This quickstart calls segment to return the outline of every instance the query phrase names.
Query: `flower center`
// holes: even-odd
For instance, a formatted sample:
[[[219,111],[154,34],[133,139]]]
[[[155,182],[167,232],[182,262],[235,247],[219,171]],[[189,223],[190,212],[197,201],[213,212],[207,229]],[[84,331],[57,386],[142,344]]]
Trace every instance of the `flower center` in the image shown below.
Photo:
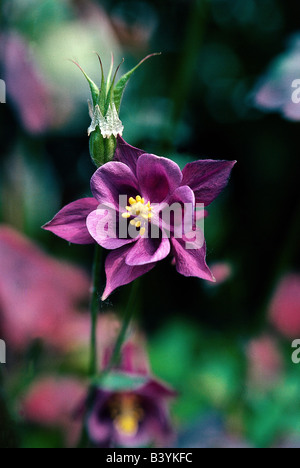
[[[130,222],[131,225],[136,227],[136,228],[140,229],[140,235],[143,236],[146,231],[146,224],[150,221],[153,216],[152,209],[150,201],[147,203],[145,203],[145,199],[138,195],[136,198],[130,197],[129,202],[130,206],[126,207],[127,212],[123,213],[122,217],[126,219],[133,218]]]
[[[129,437],[135,437],[137,434],[139,428],[139,424],[143,418],[144,413],[141,407],[140,402],[138,397],[134,395],[122,395],[118,396],[115,396],[112,401],[110,406],[111,414],[114,420],[114,425],[117,430],[122,434]]]

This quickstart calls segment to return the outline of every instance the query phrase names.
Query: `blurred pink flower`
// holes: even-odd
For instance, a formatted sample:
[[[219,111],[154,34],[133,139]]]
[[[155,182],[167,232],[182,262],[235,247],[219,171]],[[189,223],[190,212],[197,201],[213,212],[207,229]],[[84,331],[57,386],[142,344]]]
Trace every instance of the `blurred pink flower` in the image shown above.
[[[23,398],[20,409],[20,413],[24,419],[42,426],[55,429],[60,429],[66,438],[66,442],[68,446],[74,446],[78,442],[82,426],[82,421],[76,417],[81,403],[85,397],[86,387],[83,383],[73,378],[68,378],[46,377],[34,383]]]
[[[256,387],[266,387],[278,380],[281,374],[283,366],[283,359],[275,339],[267,335],[254,339],[249,343],[247,348],[248,366],[248,376],[250,384]]]
[[[300,55],[300,36],[298,32],[291,39],[287,50],[272,62],[264,77],[260,81],[254,91],[254,99],[256,106],[260,109],[267,111],[275,111],[279,112],[287,119],[294,121],[300,121],[300,104],[293,101],[292,97],[295,90],[292,86],[295,80],[300,80],[300,69],[299,65]]]
[[[288,338],[299,338],[300,334],[300,274],[288,274],[280,282],[273,298],[269,310],[269,320],[282,334]]]
[[[219,262],[214,264],[210,266],[210,269],[212,273],[216,280],[216,283],[208,283],[212,286],[219,285],[227,281],[231,277],[233,273],[232,266],[228,263],[223,262]]]
[[[35,134],[43,133],[51,126],[54,119],[54,110],[51,101],[50,91],[46,82],[33,58],[25,39],[15,32],[11,32],[10,35],[1,35],[1,44],[0,57],[2,60],[4,72],[4,78],[6,83],[8,96],[9,96],[18,112],[25,129],[29,132]]]
[[[90,356],[90,346],[91,322],[89,314],[74,314],[71,320],[66,321],[62,326],[58,344],[57,345],[60,351],[68,355],[75,366],[82,366],[86,370]],[[97,335],[98,347],[97,345],[99,369],[104,369],[107,357],[107,350],[112,348],[118,336],[121,327],[120,322],[114,314],[110,313],[107,313],[99,316],[97,326]]]
[[[79,310],[79,304],[88,298],[90,282],[88,276],[81,270],[66,263],[59,262],[48,256],[32,243],[14,230],[2,225],[0,231],[0,323],[4,332],[4,336],[11,345],[20,350],[27,346],[33,340],[39,338],[54,346],[62,346],[65,339],[65,330],[74,319]]]

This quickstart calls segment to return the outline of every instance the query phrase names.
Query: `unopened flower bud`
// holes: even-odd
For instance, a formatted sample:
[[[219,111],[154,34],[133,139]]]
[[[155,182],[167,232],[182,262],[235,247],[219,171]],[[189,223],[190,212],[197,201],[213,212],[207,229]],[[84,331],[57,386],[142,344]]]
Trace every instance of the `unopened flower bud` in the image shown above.
[[[119,65],[113,77],[113,57],[107,80],[105,80],[102,63],[100,57],[98,56],[100,62],[102,79],[100,88],[91,80],[80,66],[75,62],[83,73],[89,84],[92,96],[92,102],[89,102],[89,111],[91,119],[91,124],[87,131],[90,138],[90,151],[91,157],[96,166],[99,167],[113,159],[115,153],[117,136],[123,136],[124,127],[119,117],[121,103],[125,88],[131,76],[140,66],[146,60],[156,54],[152,54],[141,61],[137,66],[121,77],[119,81],[116,83],[117,74],[121,65]]]

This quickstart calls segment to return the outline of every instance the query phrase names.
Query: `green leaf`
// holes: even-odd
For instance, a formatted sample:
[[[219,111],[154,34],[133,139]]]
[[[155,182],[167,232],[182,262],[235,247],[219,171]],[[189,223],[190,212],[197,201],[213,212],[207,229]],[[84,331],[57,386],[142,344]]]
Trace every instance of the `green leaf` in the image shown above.
[[[115,392],[130,391],[136,390],[147,383],[148,379],[147,377],[131,375],[123,373],[117,372],[113,372],[105,375],[94,381],[95,384],[100,386],[104,390]]]
[[[94,107],[97,105],[99,98],[100,91],[98,87],[88,76],[79,64],[75,61],[71,60],[71,62],[75,64],[81,71],[87,80],[89,84],[92,96],[92,99]]]
[[[150,58],[154,56],[161,55],[160,53],[156,53],[149,55],[142,60],[138,65],[121,77],[119,81],[115,87],[113,94],[113,100],[116,106],[117,111],[119,114],[122,99],[126,86],[133,73],[146,61]]]

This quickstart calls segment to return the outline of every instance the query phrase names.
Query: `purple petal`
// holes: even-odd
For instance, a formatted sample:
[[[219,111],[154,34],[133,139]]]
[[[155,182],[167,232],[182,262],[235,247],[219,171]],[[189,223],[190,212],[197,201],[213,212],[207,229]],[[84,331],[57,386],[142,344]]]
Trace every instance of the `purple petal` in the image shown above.
[[[43,226],[43,229],[53,232],[56,235],[69,242],[76,244],[90,244],[94,242],[87,228],[86,221],[89,214],[97,208],[98,202],[93,198],[84,198],[76,201],[66,206],[48,223]]]
[[[183,170],[183,185],[188,185],[194,191],[197,203],[202,203],[208,205],[214,201],[227,185],[232,169],[236,163],[236,161],[227,161],[203,160],[187,164]]]
[[[137,175],[142,194],[141,194],[146,200],[152,203],[161,203],[179,187],[182,181],[182,174],[178,165],[174,162],[168,159],[149,154],[144,154],[139,157],[137,165]]]
[[[108,163],[99,168],[93,176],[91,180],[91,187],[93,195],[98,200],[99,204],[112,206],[119,212],[119,198],[121,195],[132,196],[136,197],[139,193],[138,183],[136,177],[128,166],[120,162],[108,162]]]
[[[193,228],[194,223],[195,219],[195,197],[194,193],[190,187],[186,186],[181,186],[172,194],[168,201],[168,205],[166,208],[167,211],[174,206],[174,216],[170,219],[171,225],[167,226],[165,223],[169,221],[169,216],[164,217],[164,209],[162,212],[162,227],[168,231],[174,232],[174,229],[182,235],[184,232],[189,233]]]
[[[141,155],[145,153],[145,151],[141,150],[130,145],[125,142],[122,137],[118,136],[117,141],[117,145],[114,160],[126,164],[132,171],[136,176],[136,168],[138,159]]]
[[[168,256],[171,248],[169,239],[165,238],[161,239],[154,239],[141,237],[134,246],[132,246],[127,255],[125,261],[128,266],[138,266],[150,264],[162,260]]]
[[[136,241],[136,239],[129,238],[121,239],[118,237],[119,229],[119,214],[113,209],[102,209],[98,208],[89,215],[87,219],[87,227],[90,234],[97,243],[104,248],[110,250],[114,250],[119,248],[123,246]]]
[[[186,204],[191,204],[194,208],[195,202],[195,196],[193,190],[187,185],[177,188],[173,193],[168,201],[168,204],[171,205],[175,203]]]
[[[148,440],[150,443],[154,443],[159,446],[167,447],[171,441],[174,435],[170,424],[169,408],[165,398],[163,397],[149,397],[144,395],[138,391],[137,394],[140,394],[143,400],[143,409],[145,414],[140,426],[139,431],[136,437],[137,441],[144,439]]]
[[[203,247],[199,249],[194,249],[188,250],[185,246],[185,241],[182,239],[178,239],[172,238],[172,242],[176,264],[176,268],[178,272],[184,276],[189,277],[196,277],[210,281],[215,282],[215,278],[213,276],[206,263],[206,244],[204,243]]]
[[[87,428],[89,436],[92,441],[99,446],[109,445],[113,434],[113,430],[112,419],[108,418],[104,418],[101,421],[101,415],[104,411],[105,406],[107,402],[111,396],[111,392],[106,392],[99,390],[97,394],[97,401],[95,407],[92,412],[87,422]]]
[[[129,251],[132,247],[129,245],[116,250],[109,253],[107,257],[105,266],[107,279],[107,283],[105,291],[102,298],[103,301],[107,299],[112,292],[119,287],[130,283],[139,277],[145,274],[150,271],[154,268],[156,264],[151,264],[140,266],[130,266],[125,263],[125,259]]]

